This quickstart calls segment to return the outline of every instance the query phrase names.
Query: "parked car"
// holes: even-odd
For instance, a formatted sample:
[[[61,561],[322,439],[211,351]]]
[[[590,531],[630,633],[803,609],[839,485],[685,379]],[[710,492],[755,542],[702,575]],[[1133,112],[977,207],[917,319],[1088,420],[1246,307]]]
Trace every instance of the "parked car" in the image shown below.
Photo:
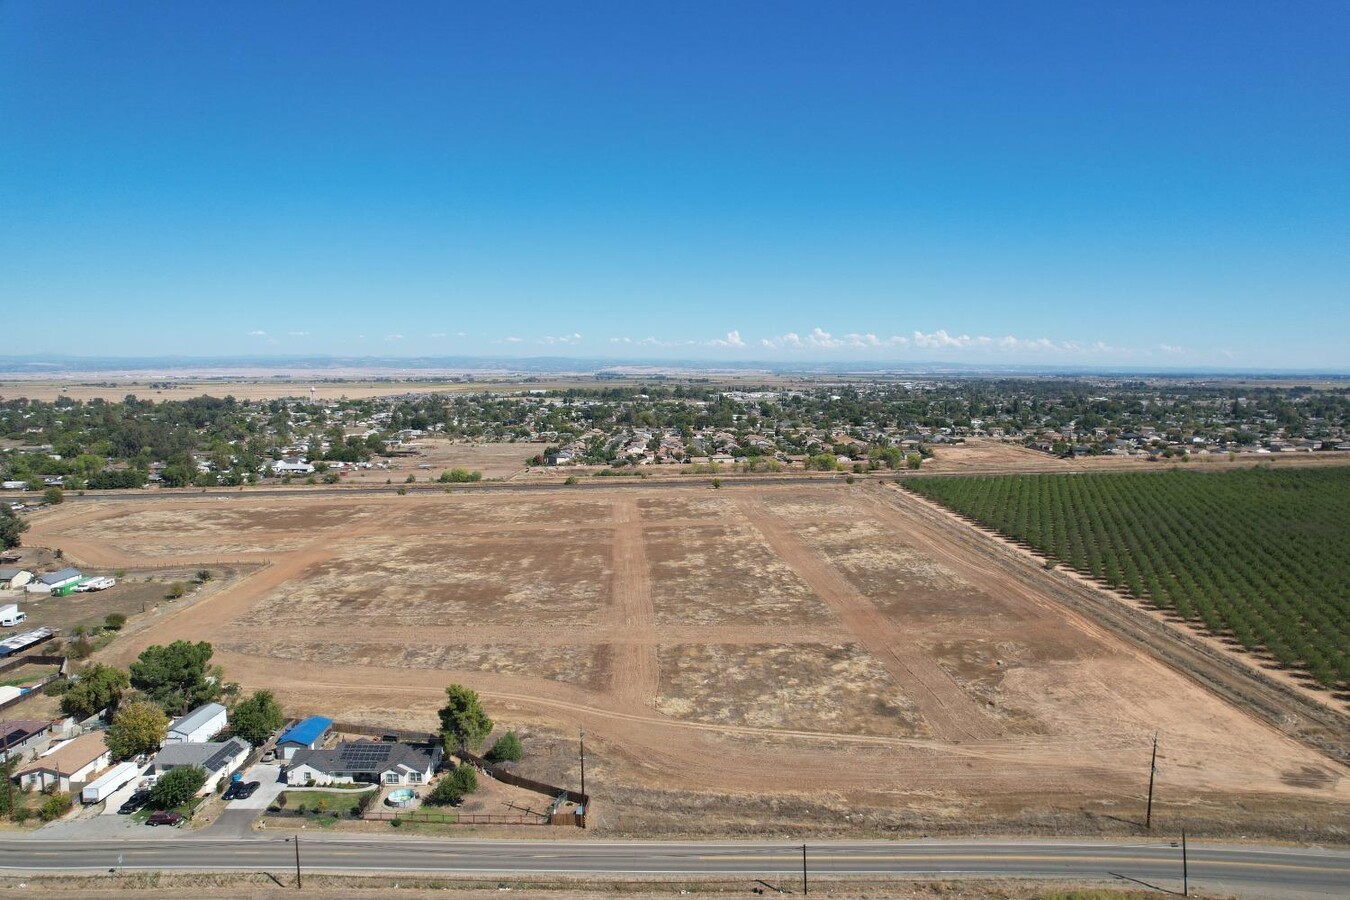
[[[262,754],[261,761],[265,763],[270,763],[275,761],[277,757],[275,749],[268,749]]]
[[[146,824],[152,826],[158,826],[162,825],[177,826],[183,821],[182,815],[173,811],[156,811],[147,818]]]
[[[137,790],[119,807],[118,813],[124,815],[132,814],[140,809],[149,801],[150,795],[150,790]]]
[[[223,799],[227,800],[241,799],[245,799],[251,796],[261,784],[257,781],[247,782],[241,781],[237,781],[230,784],[223,795]]]

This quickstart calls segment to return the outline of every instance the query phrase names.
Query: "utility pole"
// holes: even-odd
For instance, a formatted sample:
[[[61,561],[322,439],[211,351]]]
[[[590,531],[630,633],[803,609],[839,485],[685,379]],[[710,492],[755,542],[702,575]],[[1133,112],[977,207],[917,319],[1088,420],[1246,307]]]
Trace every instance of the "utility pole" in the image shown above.
[[[1155,776],[1157,772],[1156,764],[1158,747],[1158,735],[1156,731],[1153,740],[1152,756],[1150,766],[1150,772],[1145,826],[1147,830],[1151,830],[1151,818],[1153,802]]]
[[[300,843],[298,834],[294,836],[295,852],[296,880],[297,885],[297,889],[302,889],[302,881],[300,861],[300,852],[299,847]]]
[[[807,845],[803,842],[802,849],[802,887],[804,896],[809,893],[807,879]]]
[[[579,734],[580,769],[581,787],[581,794],[586,795],[585,780],[584,740],[584,729],[580,729]]]
[[[1188,886],[1188,858],[1186,838],[1186,834],[1184,829],[1182,829],[1182,845],[1183,867],[1183,897],[1189,897]]]

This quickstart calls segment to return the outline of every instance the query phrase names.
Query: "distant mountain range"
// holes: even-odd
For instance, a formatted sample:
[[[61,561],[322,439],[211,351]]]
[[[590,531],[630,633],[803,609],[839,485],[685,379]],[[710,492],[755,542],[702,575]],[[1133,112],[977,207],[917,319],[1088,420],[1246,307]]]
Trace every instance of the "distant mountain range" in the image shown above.
[[[878,361],[823,362],[659,360],[620,358],[433,356],[420,357],[354,356],[171,356],[137,357],[40,355],[36,356],[0,356],[0,376],[12,379],[55,378],[73,376],[212,378],[309,375],[329,378],[366,376],[428,378],[436,375],[575,374],[651,375],[729,372],[775,374],[889,376],[901,375],[936,376],[1126,375],[1130,376],[1309,377],[1350,380],[1350,372],[1301,369],[1175,368],[1109,367]]]

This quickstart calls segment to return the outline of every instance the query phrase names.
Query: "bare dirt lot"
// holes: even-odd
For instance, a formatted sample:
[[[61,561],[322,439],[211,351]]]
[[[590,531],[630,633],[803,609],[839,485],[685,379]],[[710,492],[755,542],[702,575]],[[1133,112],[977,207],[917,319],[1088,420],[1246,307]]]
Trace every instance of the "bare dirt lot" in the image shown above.
[[[1162,736],[1155,824],[1226,834],[1311,834],[1345,841],[1350,789],[1345,768],[1241,711],[1051,598],[1046,584],[968,553],[962,535],[930,529],[911,499],[890,485],[835,484],[654,487],[514,494],[149,500],[137,503],[85,499],[35,515],[27,543],[62,546],[70,562],[119,560],[129,570],[172,555],[185,570],[212,558],[264,564],[214,586],[212,595],[137,623],[101,656],[123,664],[147,645],[181,638],[212,641],[230,679],[275,691],[292,713],[325,713],[343,721],[431,729],[446,684],[456,680],[480,690],[498,723],[528,730],[525,775],[576,785],[575,734],[586,730],[587,786],[596,797],[592,834],[938,833],[973,830],[1131,832],[1141,817],[1153,734]]]

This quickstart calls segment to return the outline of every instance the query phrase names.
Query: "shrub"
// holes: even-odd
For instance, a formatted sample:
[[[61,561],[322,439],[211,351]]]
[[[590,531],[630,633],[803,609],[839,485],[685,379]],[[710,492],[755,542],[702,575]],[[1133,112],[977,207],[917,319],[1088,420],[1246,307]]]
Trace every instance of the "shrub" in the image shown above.
[[[80,660],[87,659],[92,653],[94,649],[93,644],[86,638],[81,636],[67,646],[66,650],[68,655],[73,659]]]
[[[62,488],[53,486],[46,489],[43,494],[43,499],[46,504],[51,505],[57,505],[62,503],[64,498]]]
[[[574,485],[579,481],[575,475],[569,475],[564,482],[565,485]]]
[[[170,586],[166,594],[167,599],[178,599],[186,595],[188,591],[187,583],[180,581],[175,581]]]
[[[476,772],[469,764],[461,764],[441,778],[426,797],[426,802],[432,805],[441,806],[458,804],[466,794],[473,793],[478,787]]]
[[[438,479],[443,483],[455,483],[476,482],[481,480],[482,476],[481,472],[475,471],[471,472],[462,468],[453,468],[442,473]]]
[[[73,799],[69,793],[53,793],[43,803],[38,812],[39,817],[45,822],[50,822],[60,818],[69,812],[73,806]]]
[[[110,630],[119,630],[125,626],[127,619],[126,615],[119,613],[110,613],[105,618],[104,627]]]
[[[486,758],[494,762],[505,761],[519,761],[523,755],[523,748],[517,734],[513,731],[509,731],[496,741],[486,754]]]
[[[195,578],[200,583],[205,583],[211,581],[213,577],[213,573],[208,569],[201,569],[196,572]]]

